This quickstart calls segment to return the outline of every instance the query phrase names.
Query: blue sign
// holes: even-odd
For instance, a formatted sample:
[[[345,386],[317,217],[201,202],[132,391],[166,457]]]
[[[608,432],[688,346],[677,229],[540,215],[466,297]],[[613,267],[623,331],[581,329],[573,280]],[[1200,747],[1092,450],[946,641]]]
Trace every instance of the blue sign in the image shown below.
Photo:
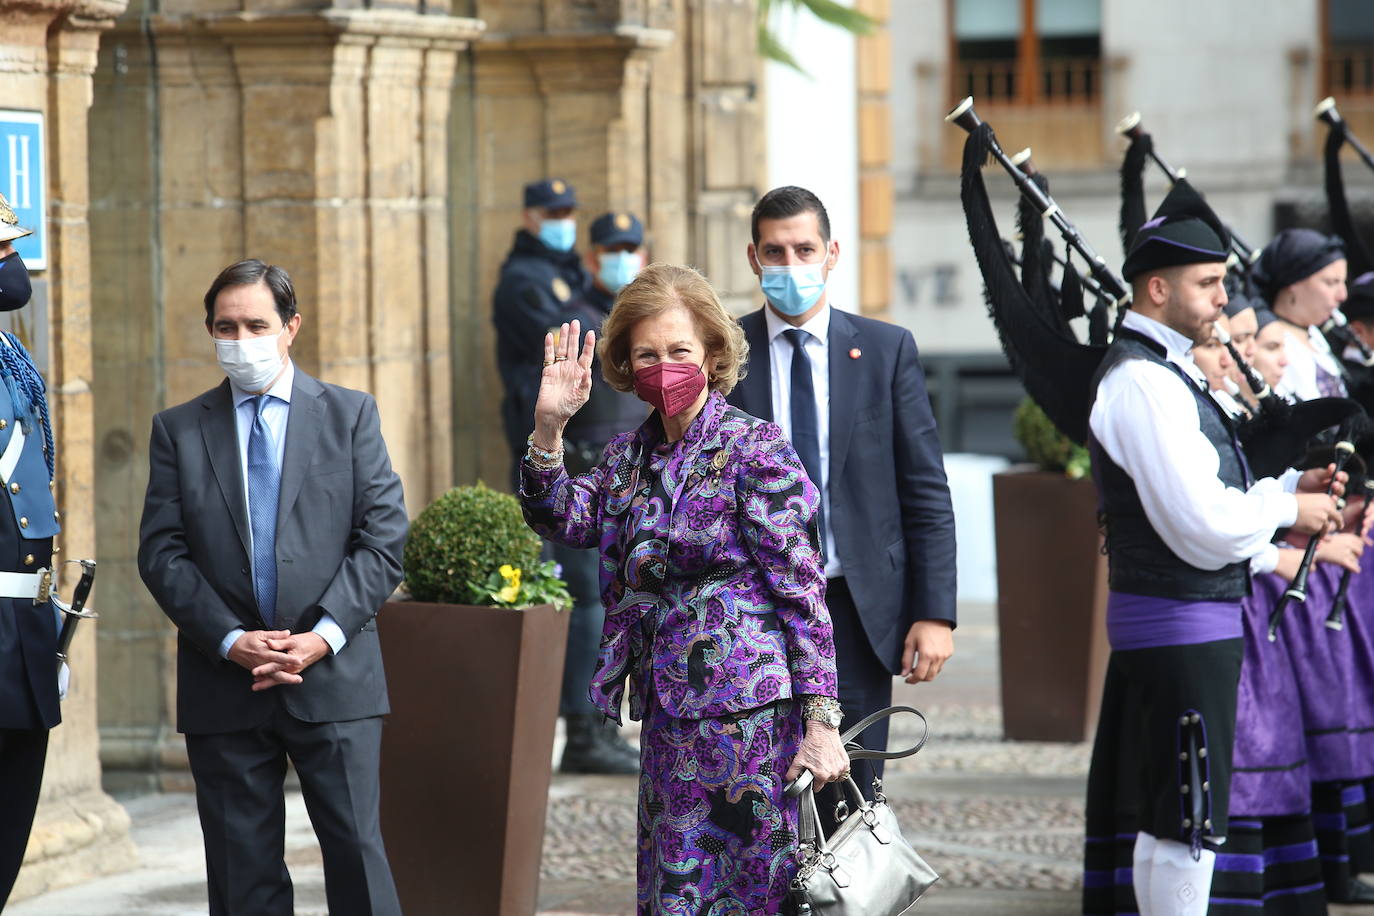
[[[0,191],[18,215],[20,226],[34,230],[33,234],[14,241],[14,246],[30,270],[43,270],[47,268],[46,195],[46,163],[43,116],[42,112],[9,110],[0,110]]]

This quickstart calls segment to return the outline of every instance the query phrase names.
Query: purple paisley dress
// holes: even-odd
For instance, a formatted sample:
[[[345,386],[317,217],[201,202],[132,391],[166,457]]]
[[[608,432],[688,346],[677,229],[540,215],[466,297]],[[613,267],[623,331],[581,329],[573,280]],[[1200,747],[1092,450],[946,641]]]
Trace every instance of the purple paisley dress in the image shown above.
[[[607,616],[589,699],[616,722],[628,680],[630,716],[642,720],[638,832],[638,912],[690,916],[739,916],[779,913],[795,868],[797,804],[783,795],[785,773],[800,743],[803,730],[798,697],[836,695],[834,648],[815,522],[819,493],[779,428],[731,408],[714,392],[680,441],[665,443],[656,413],[640,429],[613,438],[595,469],[576,477],[523,464],[521,497],[526,519],[541,536],[575,547],[599,547],[601,554],[601,588]]]

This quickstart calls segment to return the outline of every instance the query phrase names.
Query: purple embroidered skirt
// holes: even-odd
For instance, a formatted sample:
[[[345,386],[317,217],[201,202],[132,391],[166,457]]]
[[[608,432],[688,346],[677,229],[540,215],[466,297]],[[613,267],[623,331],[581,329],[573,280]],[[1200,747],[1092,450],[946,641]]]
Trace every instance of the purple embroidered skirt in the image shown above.
[[[1316,564],[1308,581],[1307,602],[1289,604],[1278,638],[1287,643],[1292,672],[1302,704],[1301,718],[1306,734],[1307,754],[1312,782],[1356,780],[1370,774],[1369,762],[1357,759],[1350,729],[1352,706],[1357,690],[1352,680],[1352,643],[1350,630],[1332,630],[1325,626],[1339,580],[1339,571],[1324,564]],[[1355,584],[1352,580],[1352,605],[1357,607],[1364,596],[1355,594]]]
[[[786,700],[733,716],[692,720],[669,717],[659,706],[651,690],[641,732],[641,771],[638,810],[638,913],[642,916],[710,913],[714,916],[769,916],[780,912],[796,867],[798,804],[784,795],[784,776],[801,743],[803,728],[799,704]]]
[[[1283,638],[1271,643],[1267,638],[1268,616],[1287,586],[1278,576],[1267,574],[1254,577],[1253,594],[1242,602],[1242,621],[1245,648],[1238,693],[1236,733],[1231,794],[1231,813],[1238,818],[1306,814],[1311,807],[1309,762],[1303,726],[1302,701],[1291,671],[1291,641]],[[1292,605],[1289,612],[1304,613],[1302,605]]]

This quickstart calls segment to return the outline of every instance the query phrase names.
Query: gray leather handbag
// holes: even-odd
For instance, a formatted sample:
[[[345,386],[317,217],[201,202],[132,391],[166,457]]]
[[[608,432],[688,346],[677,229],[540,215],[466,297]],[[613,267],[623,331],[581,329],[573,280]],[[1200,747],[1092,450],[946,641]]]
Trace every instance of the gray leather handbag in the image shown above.
[[[828,838],[821,827],[810,772],[806,772],[786,789],[788,795],[800,796],[799,867],[788,894],[794,916],[899,916],[912,910],[919,899],[939,879],[937,873],[917,854],[902,835],[892,808],[888,805],[879,780],[875,780],[875,799],[867,802],[852,777],[846,777],[843,788],[850,802],[840,802],[838,826]],[[919,711],[910,707],[889,707],[865,718],[841,735],[851,760],[900,758],[918,753],[928,737],[928,723]],[[917,745],[903,751],[869,751],[852,740],[871,724],[901,711],[919,716],[925,729]],[[854,804],[853,812],[847,812],[848,803]]]

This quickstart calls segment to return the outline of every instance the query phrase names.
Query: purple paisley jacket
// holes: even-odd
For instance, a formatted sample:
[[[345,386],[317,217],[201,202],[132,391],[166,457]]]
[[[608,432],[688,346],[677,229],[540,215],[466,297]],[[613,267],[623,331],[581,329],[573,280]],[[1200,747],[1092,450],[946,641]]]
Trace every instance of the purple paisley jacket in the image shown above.
[[[825,584],[813,520],[821,497],[779,427],[736,410],[714,391],[679,443],[664,443],[657,413],[638,429],[610,440],[598,465],[583,476],[569,477],[563,468],[544,472],[523,461],[521,497],[526,520],[540,536],[574,547],[601,550],[600,585],[607,614],[589,699],[607,715],[619,722],[625,679],[630,678],[630,717],[642,719],[650,691],[670,716],[695,720],[740,712],[799,695],[837,695],[832,626],[824,600]]]

